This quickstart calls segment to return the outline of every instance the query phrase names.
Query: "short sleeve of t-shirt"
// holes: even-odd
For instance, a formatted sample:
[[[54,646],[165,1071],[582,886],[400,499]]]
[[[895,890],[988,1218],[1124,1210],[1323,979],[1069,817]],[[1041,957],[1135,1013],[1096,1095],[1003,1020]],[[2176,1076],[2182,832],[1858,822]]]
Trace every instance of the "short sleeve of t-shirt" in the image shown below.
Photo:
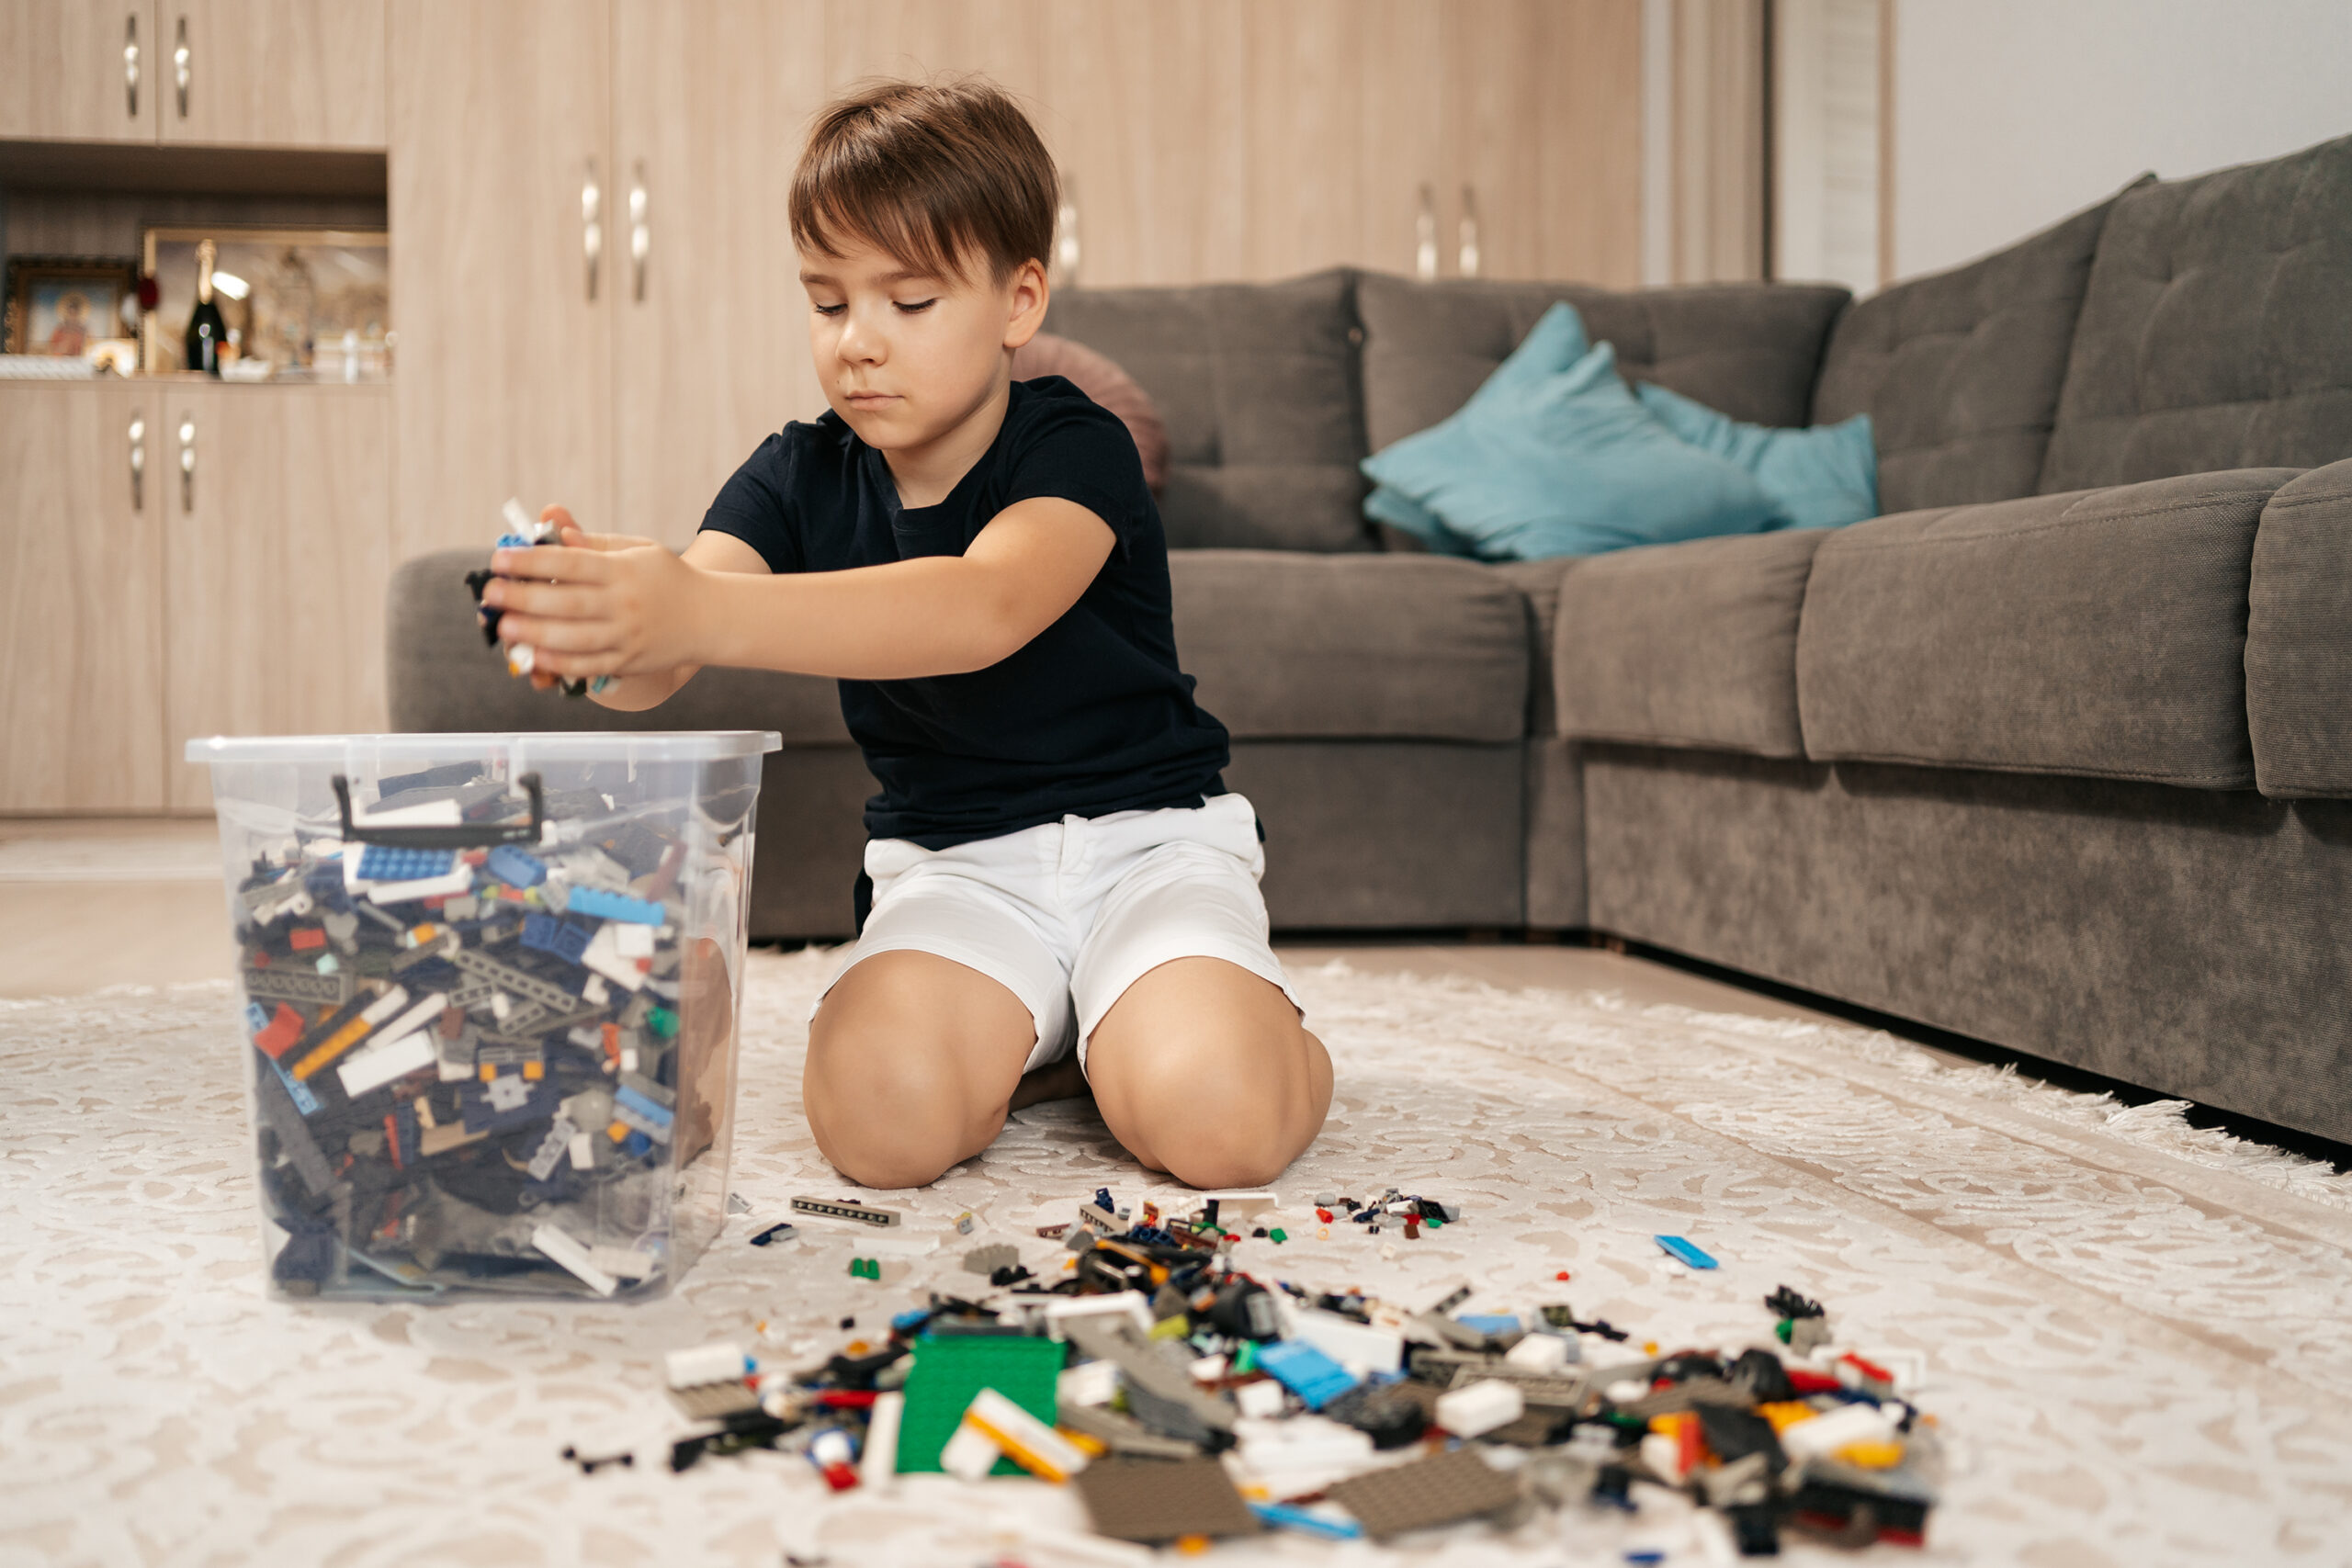
[[[1133,436],[1116,415],[1080,395],[1032,398],[1023,411],[1029,415],[1011,454],[1005,505],[1040,497],[1063,499],[1089,509],[1113,529],[1120,556],[1127,555],[1143,531],[1154,525],[1157,516]],[[1057,378],[1043,378],[1030,384],[1034,389],[1077,390]]]
[[[756,550],[775,574],[807,570],[805,553],[790,500],[793,479],[793,429],[769,435],[721,488],[703,520],[702,529],[735,536]]]

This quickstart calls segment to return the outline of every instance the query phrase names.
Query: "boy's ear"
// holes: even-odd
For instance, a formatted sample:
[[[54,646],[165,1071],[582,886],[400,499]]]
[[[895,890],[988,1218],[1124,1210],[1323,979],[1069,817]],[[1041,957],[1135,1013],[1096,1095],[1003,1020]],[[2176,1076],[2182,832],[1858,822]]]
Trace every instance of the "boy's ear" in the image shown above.
[[[1022,264],[1010,281],[1010,315],[1001,345],[1007,350],[1016,350],[1026,344],[1038,333],[1049,304],[1050,289],[1044,265],[1034,258]]]

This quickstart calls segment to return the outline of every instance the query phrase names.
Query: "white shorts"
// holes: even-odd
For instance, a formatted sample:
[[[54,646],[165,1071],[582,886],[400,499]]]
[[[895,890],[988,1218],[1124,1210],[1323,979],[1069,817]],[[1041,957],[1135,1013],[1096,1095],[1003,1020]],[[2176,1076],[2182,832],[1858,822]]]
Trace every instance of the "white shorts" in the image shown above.
[[[1264,865],[1254,810],[1244,796],[1231,793],[1209,798],[1201,807],[1122,812],[1091,819],[1077,817],[935,852],[899,839],[869,841],[864,862],[875,893],[866,926],[828,982],[828,991],[857,961],[899,949],[933,953],[974,969],[1014,992],[1033,1016],[1036,1032],[1027,1068],[1057,1061],[1075,1045],[1081,1071],[1093,1028],[1133,983],[1151,969],[1181,957],[1222,958],[1269,981],[1299,1005],[1270,945],[1268,919],[1258,884]]]

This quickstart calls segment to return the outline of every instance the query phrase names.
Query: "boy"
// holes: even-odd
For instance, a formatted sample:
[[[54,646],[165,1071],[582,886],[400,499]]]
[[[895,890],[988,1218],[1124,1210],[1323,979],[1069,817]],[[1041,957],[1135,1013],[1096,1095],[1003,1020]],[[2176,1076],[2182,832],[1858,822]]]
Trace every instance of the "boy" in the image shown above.
[[[608,677],[596,700],[627,710],[660,704],[707,663],[837,676],[845,718],[882,789],[866,806],[871,912],[812,1019],[803,1099],[818,1146],[843,1175],[871,1187],[920,1186],[987,1147],[1012,1108],[1091,1088],[1109,1129],[1141,1163],[1200,1188],[1263,1186],[1312,1141],[1329,1111],[1332,1072],[1268,944],[1255,812],[1221,784],[1227,735],[1194,705],[1173,645],[1164,536],[1133,442],[1118,421],[1059,378],[1012,383],[1009,362],[1044,319],[1057,182],[1051,161],[1021,110],[989,84],[870,85],[829,107],[814,127],[788,197],[816,365],[831,412],[768,438],[722,490],[683,558],[644,540],[584,535],[560,507],[562,545],[500,552],[489,589],[503,640],[530,644],[546,676]]]

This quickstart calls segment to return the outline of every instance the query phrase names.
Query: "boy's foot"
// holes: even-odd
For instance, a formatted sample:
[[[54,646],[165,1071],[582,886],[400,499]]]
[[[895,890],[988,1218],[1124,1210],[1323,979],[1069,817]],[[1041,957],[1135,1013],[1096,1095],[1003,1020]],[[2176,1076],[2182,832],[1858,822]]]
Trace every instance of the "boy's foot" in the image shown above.
[[[1023,1074],[1012,1093],[1008,1111],[1016,1111],[1028,1106],[1048,1100],[1091,1098],[1091,1091],[1074,1054]]]

